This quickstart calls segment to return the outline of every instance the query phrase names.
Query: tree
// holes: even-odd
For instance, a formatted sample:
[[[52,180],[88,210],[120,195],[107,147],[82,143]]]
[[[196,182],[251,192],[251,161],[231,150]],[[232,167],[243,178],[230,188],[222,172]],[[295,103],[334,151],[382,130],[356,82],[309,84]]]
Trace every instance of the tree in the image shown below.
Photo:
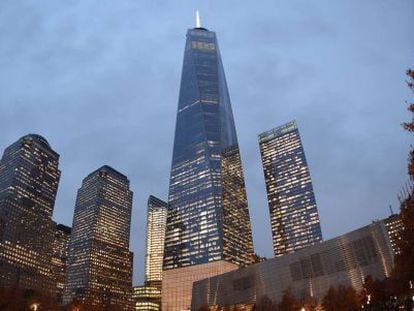
[[[13,311],[17,311],[22,309],[24,305],[23,294],[22,290],[15,286],[11,286],[13,287],[0,287],[0,310]]]
[[[398,284],[392,278],[387,278],[381,281],[376,279],[374,280],[370,275],[365,278],[363,290],[360,292],[361,304],[365,306],[369,306],[374,310],[382,310],[381,308],[390,303],[390,297],[394,296]]]
[[[108,308],[107,308],[102,305],[98,305],[93,302],[92,300],[88,299],[84,301],[79,301],[79,300],[75,298],[70,304],[66,306],[65,311],[100,311],[113,310]]]
[[[403,123],[404,128],[409,131],[412,132],[414,132],[414,102],[410,102],[412,103],[408,103],[408,109],[412,114],[413,112],[412,120],[409,122],[407,122]],[[407,69],[406,76],[407,74],[409,81],[408,79],[407,84],[411,91],[414,93],[414,70],[409,69],[408,71]],[[414,172],[409,170],[410,177],[414,175]]]
[[[299,310],[311,311],[314,311],[319,310],[318,307],[319,304],[317,299],[314,297],[307,296],[300,301],[300,305],[304,308]]]
[[[276,306],[274,305],[272,300],[266,295],[262,296],[261,296],[256,303],[254,307],[254,311],[271,311],[276,310]]]
[[[26,302],[26,305],[28,310],[49,311],[58,311],[61,309],[60,308],[56,301],[53,297],[36,293],[36,294],[32,295]],[[38,305],[36,309],[33,308],[34,305]]]
[[[403,123],[403,127],[408,131],[412,133],[414,133],[414,102],[410,102],[409,104],[408,102],[408,109],[411,113],[412,114],[410,122],[407,122]],[[414,148],[412,148],[409,154],[408,174],[412,182],[413,180],[414,182]],[[413,93],[414,95],[414,70],[409,69],[406,73],[409,79],[407,82],[407,84],[410,89]],[[412,222],[411,225],[412,227]]]
[[[33,310],[36,304],[36,310],[41,311],[59,311],[60,309],[54,297],[47,294],[40,293],[40,292],[29,289],[22,289],[16,286],[12,286],[8,287],[0,287],[0,310],[11,311],[29,310]]]
[[[299,302],[294,295],[291,289],[289,288],[284,291],[281,302],[278,305],[278,310],[281,311],[299,311],[301,307]]]
[[[322,305],[324,310],[327,311],[331,311],[335,310],[336,302],[337,292],[335,288],[331,286],[328,290],[328,291],[324,298],[323,297]]]
[[[410,289],[410,281],[414,283],[414,198],[413,187],[408,196],[401,204],[400,216],[403,224],[403,229],[400,235],[401,238],[397,241],[400,253],[395,256],[395,263],[392,275],[396,279],[400,281],[403,287],[402,289],[402,293],[408,293]],[[410,122],[403,123],[403,127],[409,132],[414,133],[414,102],[408,103],[408,109],[412,114]],[[408,172],[410,180],[414,183],[414,148],[411,148],[409,155]],[[408,70],[407,75],[409,79],[407,82],[408,87],[414,92],[414,70]]]
[[[327,293],[323,299],[322,304],[324,311],[356,311],[360,309],[360,303],[359,298],[355,290],[351,286],[346,287],[346,286],[341,285],[336,288],[330,287]]]
[[[253,256],[253,263],[259,263],[267,260],[267,258],[266,257],[262,257],[259,255],[255,253]]]

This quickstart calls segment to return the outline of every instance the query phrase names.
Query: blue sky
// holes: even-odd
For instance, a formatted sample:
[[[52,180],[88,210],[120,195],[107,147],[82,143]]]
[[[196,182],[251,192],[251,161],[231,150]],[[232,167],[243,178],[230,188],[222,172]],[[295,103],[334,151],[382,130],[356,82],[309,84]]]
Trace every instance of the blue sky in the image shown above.
[[[259,2],[226,0],[194,1],[70,0],[66,1],[5,0],[0,2],[0,148],[3,149],[27,133],[37,133],[45,136],[60,155],[61,180],[54,215],[58,222],[71,225],[77,189],[86,175],[103,164],[110,165],[129,176],[134,196],[131,248],[134,252],[134,284],[143,282],[146,211],[146,199],[151,194],[167,199],[178,93],[186,30],[194,25],[194,11],[200,9],[203,26],[217,32],[231,97],[245,172],[256,252],[269,258],[272,254],[269,219],[264,182],[257,139],[259,133],[294,119],[298,122],[315,190],[324,238],[328,239],[388,215],[390,203],[397,209],[397,194],[407,179],[406,168],[407,154],[412,138],[401,129],[400,123],[410,118],[404,102],[413,98],[405,84],[405,69],[414,67],[414,44],[412,37],[414,18],[414,2],[410,0],[351,0],[289,1],[263,0]]]

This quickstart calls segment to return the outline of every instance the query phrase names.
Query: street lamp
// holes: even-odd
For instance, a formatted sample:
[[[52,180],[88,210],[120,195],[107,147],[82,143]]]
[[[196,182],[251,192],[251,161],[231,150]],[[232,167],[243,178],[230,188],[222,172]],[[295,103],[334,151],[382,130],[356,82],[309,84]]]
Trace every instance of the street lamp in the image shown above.
[[[34,311],[38,311],[39,309],[40,304],[38,303],[32,303],[30,307],[30,310]]]

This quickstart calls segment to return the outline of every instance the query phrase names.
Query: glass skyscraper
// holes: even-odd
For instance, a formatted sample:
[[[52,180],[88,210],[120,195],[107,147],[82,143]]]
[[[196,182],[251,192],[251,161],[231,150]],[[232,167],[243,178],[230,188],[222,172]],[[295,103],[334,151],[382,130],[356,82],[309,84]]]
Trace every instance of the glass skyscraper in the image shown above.
[[[133,288],[133,298],[135,305],[135,310],[157,311],[161,310],[161,291],[162,281],[163,259],[165,235],[167,216],[168,210],[167,208],[168,204],[154,196],[150,195],[148,200],[147,217],[146,248],[145,281],[144,286],[137,286]]]
[[[71,228],[66,226],[62,224],[55,224],[55,227],[53,243],[53,249],[51,269],[56,283],[56,296],[59,303],[63,302],[62,301],[63,295],[63,289],[65,281],[68,253],[68,246],[71,232]]]
[[[297,125],[294,120],[288,123],[259,135],[259,142],[264,172],[270,214],[274,254],[278,256],[293,252],[302,248],[322,241],[322,236],[317,208],[309,170]]]
[[[21,138],[6,149],[0,161],[0,286],[16,286],[23,289],[30,289],[54,296],[56,286],[51,269],[51,260],[55,226],[52,217],[57,190],[61,172],[58,168],[59,156],[51,147],[45,138],[34,134],[30,134]]]
[[[167,215],[167,203],[151,195],[148,200],[147,221],[146,246],[146,261],[145,286],[161,288],[163,261],[164,244]]]
[[[134,304],[134,311],[161,311],[161,289],[157,287],[149,286],[143,285],[145,286],[137,286],[133,287],[133,292],[132,296]]]
[[[389,237],[391,246],[394,254],[397,255],[401,253],[399,246],[401,238],[401,233],[404,228],[404,227],[400,214],[392,214],[392,215],[385,219],[383,221],[387,229],[387,230]]]
[[[169,206],[164,254],[163,299],[163,310],[175,310],[189,308],[192,282],[202,277],[252,263],[253,257],[252,235],[240,155],[230,100],[222,62],[215,33],[199,26],[188,30],[182,71],[169,190]],[[175,286],[185,290],[173,294]],[[186,280],[179,280],[185,276]]]
[[[132,204],[132,192],[129,188],[129,181],[126,176],[108,166],[104,166],[90,174],[84,179],[77,195],[71,238],[69,244],[69,253],[66,278],[64,289],[63,301],[65,304],[69,303],[75,298],[87,304],[98,305],[108,308],[118,308],[122,310],[130,310],[132,306],[132,254],[129,250],[130,227]]]

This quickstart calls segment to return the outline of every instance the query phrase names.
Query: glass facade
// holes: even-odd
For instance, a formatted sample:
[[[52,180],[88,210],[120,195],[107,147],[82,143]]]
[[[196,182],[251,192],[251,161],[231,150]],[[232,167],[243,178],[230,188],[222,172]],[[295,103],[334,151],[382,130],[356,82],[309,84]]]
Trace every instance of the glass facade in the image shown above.
[[[74,298],[95,305],[100,305],[110,308],[116,306],[124,310],[130,310],[132,306],[132,254],[129,250],[130,228],[132,201],[132,192],[129,188],[129,181],[127,177],[108,166],[104,166],[88,175],[84,180],[78,192],[76,203],[71,237],[69,245],[69,255],[63,300],[65,304],[71,302]]]
[[[253,259],[252,255],[253,251],[252,236],[248,206],[241,160],[239,150],[237,146],[233,146],[224,150],[221,155],[221,167],[222,199],[222,220],[223,218],[222,229],[223,234],[222,237],[223,259],[241,266],[252,263]]]
[[[386,225],[387,231],[389,236],[392,249],[393,249],[394,255],[397,255],[401,253],[400,249],[398,245],[399,244],[399,240],[401,240],[401,233],[404,229],[404,226],[402,222],[401,218],[399,214],[393,214],[384,220],[384,224]]]
[[[188,266],[176,269],[165,270],[163,274],[162,297],[162,311],[178,311],[193,310],[191,307],[193,284],[198,281],[226,273],[240,268],[240,266],[230,262],[223,260]]]
[[[237,264],[248,264],[252,262],[253,251],[251,229],[241,163],[231,105],[217,40],[215,33],[202,28],[188,29],[183,65],[177,115],[174,146],[169,189],[169,205],[164,256],[164,270],[221,260],[228,260]],[[238,163],[228,168],[233,172],[223,173],[232,158]],[[224,189],[227,185],[231,186],[235,200],[230,199],[230,190]],[[240,221],[236,222],[232,213],[236,213]],[[232,150],[232,156],[225,155],[228,149]],[[234,177],[236,181],[233,185],[230,180]]]
[[[215,33],[204,28],[198,27],[187,32],[178,105],[174,144],[169,191],[167,226],[165,240],[162,291],[162,307],[164,311],[186,310],[190,308],[192,283],[200,279],[236,269],[241,265],[247,265],[253,262],[253,249],[250,219],[238,144],[229,95],[217,40]]]
[[[140,286],[134,287],[133,294],[133,298],[136,310],[157,311],[161,310],[161,292],[162,280],[163,258],[165,235],[168,207],[167,203],[151,195],[148,200],[147,219],[146,250],[145,282],[144,286]]]
[[[52,263],[51,267],[55,282],[56,283],[57,297],[58,302],[62,302],[63,290],[65,279],[67,263],[68,253],[68,246],[71,232],[71,228],[66,226],[62,224],[57,224],[55,227],[53,243]]]
[[[133,299],[135,306],[135,311],[160,311],[161,309],[160,301],[161,295],[161,289],[157,287],[147,286],[137,286],[133,288]]]
[[[161,289],[162,275],[163,259],[165,232],[168,211],[167,208],[167,203],[151,195],[148,200],[147,223],[146,253],[146,262],[145,285]],[[159,298],[159,304],[161,297],[161,292]]]
[[[306,246],[322,241],[322,236],[317,208],[309,170],[306,160],[304,151],[296,122],[293,121],[259,135],[259,142],[264,172],[270,214],[274,254],[278,256],[296,251]]]
[[[59,155],[53,150],[45,138],[34,134],[30,134],[21,138],[6,149],[0,161],[0,286],[17,286],[21,288],[37,290],[51,295],[55,295],[55,283],[52,276],[51,265],[52,247],[55,227],[52,216],[60,175],[58,167]]]

